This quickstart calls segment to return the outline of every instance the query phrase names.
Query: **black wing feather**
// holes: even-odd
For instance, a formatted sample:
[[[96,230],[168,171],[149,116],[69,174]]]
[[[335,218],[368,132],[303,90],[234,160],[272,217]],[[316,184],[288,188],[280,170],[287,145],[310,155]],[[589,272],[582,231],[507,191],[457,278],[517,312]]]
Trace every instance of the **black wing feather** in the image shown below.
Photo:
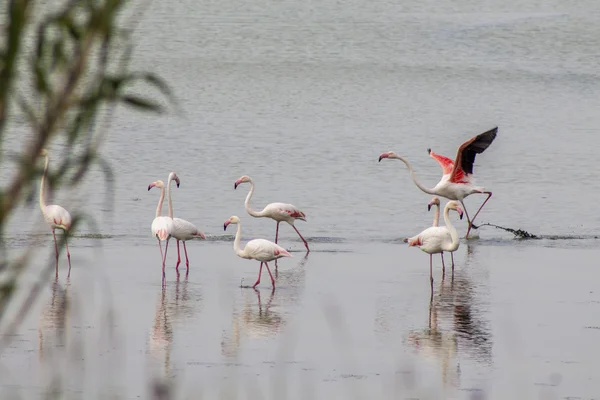
[[[497,134],[498,126],[488,131],[480,134],[476,137],[474,141],[469,144],[462,152],[461,163],[461,167],[463,171],[467,174],[473,174],[473,167],[475,159],[476,154],[480,154],[486,150],[491,144],[494,140]]]

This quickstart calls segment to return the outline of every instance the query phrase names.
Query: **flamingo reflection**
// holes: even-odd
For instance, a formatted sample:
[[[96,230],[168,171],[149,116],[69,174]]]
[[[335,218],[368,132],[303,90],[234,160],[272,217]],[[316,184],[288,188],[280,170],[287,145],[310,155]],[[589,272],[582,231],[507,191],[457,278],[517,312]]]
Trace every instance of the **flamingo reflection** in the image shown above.
[[[192,301],[194,296],[190,296],[188,292],[188,275],[186,274],[182,283],[180,279],[180,274],[178,274],[175,283],[173,291],[169,292],[167,283],[161,285],[161,291],[158,299],[152,328],[150,332],[148,343],[148,352],[153,360],[162,365],[163,369],[164,377],[170,379],[174,377],[171,361],[171,355],[173,344],[173,323],[192,316],[195,312],[197,301]]]
[[[277,289],[262,292],[258,290],[239,292],[243,297],[243,305],[240,312],[239,307],[235,306],[232,313],[232,326],[230,332],[224,332],[221,344],[221,352],[223,356],[236,358],[244,339],[251,340],[259,340],[274,336],[281,332],[285,325],[283,314],[275,310],[283,309],[289,314],[295,308],[301,306],[305,284],[306,272],[305,266],[308,258],[307,253],[296,266],[283,270],[275,269],[274,274],[277,284]]]
[[[256,289],[253,290],[254,294],[249,291],[245,291],[245,303],[241,312],[234,310],[232,317],[232,323],[231,334],[224,333],[221,345],[223,355],[229,357],[237,357],[243,336],[252,339],[261,339],[269,337],[278,333],[284,324],[282,317],[278,313],[271,310],[271,305],[275,295],[275,290],[274,288],[269,291],[269,295],[265,304],[263,304],[260,291]],[[251,296],[256,296],[257,300],[257,304],[252,304]]]
[[[438,289],[439,295],[430,300],[429,307],[428,324],[427,328],[409,332],[407,341],[417,352],[423,359],[430,360],[440,364],[441,369],[442,381],[445,387],[451,386],[457,388],[460,382],[460,370],[456,358],[458,345],[458,341],[456,333],[448,329],[442,329],[439,319],[439,313],[444,314],[448,304],[444,302],[444,280],[441,281]]]
[[[40,320],[38,328],[38,348],[39,360],[42,361],[46,358],[46,351],[54,349],[64,348],[66,343],[67,327],[67,321],[71,307],[69,292],[70,283],[68,279],[64,289],[58,281],[58,277],[52,282],[50,302],[44,308],[40,316]],[[51,357],[51,351],[48,355]]]
[[[482,309],[481,301],[475,291],[475,286],[469,278],[468,271],[461,269],[450,280],[446,279],[441,282],[438,295],[430,302],[428,327],[422,330],[410,332],[407,340],[417,351],[420,355],[427,359],[435,359],[441,366],[442,380],[445,386],[451,385],[455,387],[459,385],[460,375],[459,363],[455,358],[465,355],[481,363],[487,364],[491,363],[491,350],[492,344],[491,331],[488,326],[488,322],[483,317],[488,313]]]

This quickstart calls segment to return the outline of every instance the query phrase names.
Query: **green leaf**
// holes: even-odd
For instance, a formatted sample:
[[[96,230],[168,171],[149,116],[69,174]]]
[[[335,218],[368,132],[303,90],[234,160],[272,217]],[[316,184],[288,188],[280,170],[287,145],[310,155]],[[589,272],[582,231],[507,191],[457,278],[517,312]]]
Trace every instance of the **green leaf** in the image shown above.
[[[21,110],[26,116],[29,124],[34,130],[38,128],[38,119],[34,110],[27,102],[22,96],[19,96],[18,102]]]
[[[45,94],[49,92],[49,86],[47,76],[46,77],[47,72],[45,68],[46,67],[41,64],[41,60],[37,60],[34,66],[35,80],[36,88],[39,93]]]
[[[144,111],[154,112],[159,113],[163,113],[164,111],[163,107],[157,103],[147,99],[132,95],[124,95],[120,97],[124,103]]]

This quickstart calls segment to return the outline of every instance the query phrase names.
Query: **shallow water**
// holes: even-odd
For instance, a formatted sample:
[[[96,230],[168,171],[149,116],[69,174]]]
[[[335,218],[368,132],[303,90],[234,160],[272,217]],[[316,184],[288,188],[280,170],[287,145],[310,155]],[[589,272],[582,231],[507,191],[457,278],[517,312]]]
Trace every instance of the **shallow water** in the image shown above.
[[[596,157],[599,98],[600,27],[596,2],[474,2],[445,0],[434,2],[225,2],[153,3],[139,28],[135,66],[155,69],[171,83],[186,115],[155,117],[122,109],[116,116],[103,152],[116,171],[116,179],[108,187],[100,171],[93,171],[83,189],[58,193],[54,200],[72,212],[85,211],[95,218],[97,227],[86,226],[71,242],[73,272],[64,296],[57,286],[48,286],[0,362],[0,383],[6,392],[42,393],[51,372],[66,369],[66,386],[74,397],[91,397],[99,391],[126,393],[129,399],[144,396],[149,376],[170,376],[181,393],[236,393],[274,398],[337,398],[341,397],[470,398],[484,390],[494,398],[591,398],[600,392],[596,343],[600,337],[596,283],[600,216],[591,202],[600,195]],[[427,155],[426,148],[453,158],[460,142],[498,125],[498,138],[475,162],[476,183],[495,193],[477,220],[541,235],[541,240],[514,240],[512,234],[487,226],[480,228],[478,239],[461,242],[453,284],[449,271],[442,285],[437,255],[434,302],[430,305],[426,255],[400,241],[430,226],[432,215],[425,206],[431,198],[414,187],[402,162],[376,159],[389,149],[407,157],[426,186],[433,187],[442,174],[438,164]],[[257,183],[252,205],[258,209],[273,201],[290,202],[306,212],[309,221],[296,224],[314,250],[303,260],[302,244],[289,226],[281,226],[280,240],[295,256],[279,263],[277,289],[273,295],[265,272],[258,294],[238,286],[254,282],[258,265],[234,256],[231,232],[223,232],[223,222],[233,214],[242,218],[244,240],[259,237],[274,239],[275,223],[249,217],[242,206],[249,186],[232,187],[235,180],[246,173]],[[182,187],[172,189],[175,214],[194,223],[208,235],[208,241],[188,243],[192,264],[190,275],[176,280],[174,246],[171,242],[166,289],[161,288],[159,253],[149,231],[159,192],[146,190],[151,181],[167,178],[169,171],[177,171]],[[15,214],[4,242],[13,257],[29,247],[51,252],[51,239],[34,203]],[[3,154],[20,149],[24,129],[15,122]],[[72,305],[65,328],[56,327],[61,301],[66,295]],[[465,203],[473,212],[483,199],[472,196]],[[114,323],[106,316],[107,300],[115,306]],[[0,174],[4,180],[12,175],[10,165],[4,162]],[[66,285],[65,260],[61,258],[60,285]],[[454,220],[463,236],[467,222]],[[49,358],[65,365],[48,368]],[[35,264],[41,266],[46,253],[40,253]],[[58,142],[51,154],[61,154]]]

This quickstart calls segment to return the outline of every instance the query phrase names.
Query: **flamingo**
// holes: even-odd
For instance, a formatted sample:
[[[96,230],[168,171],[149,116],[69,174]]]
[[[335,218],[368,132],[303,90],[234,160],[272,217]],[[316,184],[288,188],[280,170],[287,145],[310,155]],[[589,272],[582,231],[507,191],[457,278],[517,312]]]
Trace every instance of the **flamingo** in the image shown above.
[[[234,184],[234,189],[237,189],[238,186],[243,183],[250,183],[251,187],[245,201],[245,208],[249,215],[256,217],[269,217],[277,222],[275,243],[278,243],[278,232],[280,222],[286,222],[292,226],[304,243],[308,254],[310,251],[308,244],[295,226],[294,223],[296,219],[306,221],[306,217],[305,214],[292,204],[280,203],[269,203],[262,211],[258,212],[251,209],[249,203],[254,191],[254,184],[252,180],[249,176],[244,175],[237,180]]]
[[[179,242],[182,241],[186,258],[186,269],[189,273],[189,260],[186,247],[186,241],[195,238],[207,239],[206,238],[205,234],[199,230],[190,222],[180,218],[173,218],[172,203],[170,199],[168,203],[169,211],[169,217],[173,219],[173,227],[172,236],[176,239],[178,254],[178,258],[176,266],[177,271],[180,263],[181,262]],[[153,182],[148,186],[148,190],[154,187],[157,187],[161,189],[160,200],[162,209],[162,201],[165,195],[164,182],[160,180]],[[180,181],[176,181],[179,188]],[[157,215],[160,216],[161,209]]]
[[[430,211],[432,206],[436,206],[435,215],[434,213],[433,225],[431,226],[438,227],[439,225],[440,203],[439,197],[435,196],[434,196],[430,202],[428,204],[428,211]],[[443,252],[440,254],[442,262],[442,268],[443,276],[445,276],[445,268]],[[454,272],[454,265],[453,252],[451,252],[452,264],[452,269]]]
[[[49,154],[46,149],[42,149],[40,153],[41,156],[45,157],[45,165],[40,185],[40,195],[39,200],[41,211],[45,221],[50,227],[52,231],[54,239],[56,256],[56,275],[58,278],[58,265],[59,255],[55,229],[61,229],[65,236],[65,243],[69,267],[68,277],[70,277],[71,265],[69,247],[68,249],[67,236],[72,224],[72,218],[68,211],[60,205],[46,205],[45,194],[45,184],[49,163]]]
[[[481,154],[491,145],[497,134],[498,127],[494,128],[471,138],[462,144],[457,151],[456,162],[446,157],[439,155],[428,149],[430,156],[437,160],[440,164],[443,170],[443,175],[441,179],[435,187],[430,189],[422,185],[416,178],[412,167],[407,160],[391,151],[383,153],[379,156],[379,161],[385,158],[392,159],[400,159],[407,167],[412,179],[419,189],[426,193],[441,196],[450,200],[455,200],[460,201],[468,220],[468,228],[465,238],[469,235],[471,228],[478,229],[473,222],[483,207],[492,195],[492,191],[487,191],[482,187],[478,187],[474,185],[473,173],[473,166],[476,154]],[[468,195],[475,194],[487,194],[487,197],[473,217],[473,219],[470,219],[463,201]]]
[[[433,226],[424,230],[417,235],[403,240],[411,246],[417,246],[423,251],[430,255],[430,278],[432,295],[433,297],[433,284],[434,282],[432,274],[432,255],[445,251],[452,252],[456,251],[460,245],[458,234],[456,230],[452,225],[449,215],[449,210],[456,210],[462,220],[463,215],[463,211],[456,201],[449,201],[444,208],[444,217],[445,227]]]
[[[261,262],[257,281],[251,288],[255,288],[260,282],[263,264],[265,265],[270,276],[273,288],[275,288],[275,281],[269,267],[267,262],[275,260],[284,257],[293,257],[290,253],[282,247],[270,241],[263,239],[255,239],[248,242],[243,250],[240,248],[241,232],[241,224],[240,220],[237,216],[233,216],[224,222],[224,230],[226,230],[228,225],[233,224],[237,224],[238,225],[233,247],[236,254],[240,257],[246,259],[253,259]]]
[[[161,216],[161,213],[164,196],[161,196],[159,200],[156,212],[156,215],[152,223],[151,228],[152,235],[157,238],[161,254],[162,262],[163,280],[165,276],[165,264],[168,247],[168,242],[172,235],[174,229],[173,218],[171,217]],[[169,206],[171,202],[170,200],[171,194],[170,188],[172,179],[173,181],[174,179],[179,187],[179,179],[176,174],[177,173],[172,172],[169,174],[167,188]],[[161,241],[166,241],[164,256],[162,250]],[[147,189],[150,190],[151,186]]]

